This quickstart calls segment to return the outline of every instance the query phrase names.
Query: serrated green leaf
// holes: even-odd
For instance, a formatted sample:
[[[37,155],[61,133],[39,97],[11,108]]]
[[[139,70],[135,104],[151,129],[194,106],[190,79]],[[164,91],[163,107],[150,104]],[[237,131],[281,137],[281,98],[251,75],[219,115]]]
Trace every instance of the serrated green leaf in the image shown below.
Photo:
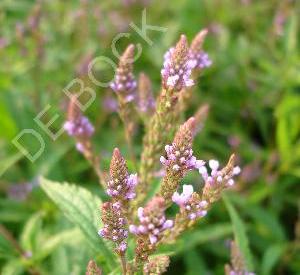
[[[101,204],[101,200],[97,197],[92,195],[88,190],[78,186],[66,183],[62,183],[62,184],[42,178],[40,180],[41,186],[46,193],[57,205],[70,221],[79,227],[83,233],[92,248],[97,252],[103,255],[108,266],[113,268],[116,264],[115,256],[109,248],[105,241],[99,237],[97,233],[101,225],[99,208]]]
[[[231,202],[227,194],[223,194],[222,196],[226,207],[229,213],[231,219],[236,243],[238,246],[245,259],[246,266],[249,272],[250,271],[254,271],[254,266],[253,264],[251,252],[250,252],[248,239],[246,233],[246,229],[244,224],[238,213]]]

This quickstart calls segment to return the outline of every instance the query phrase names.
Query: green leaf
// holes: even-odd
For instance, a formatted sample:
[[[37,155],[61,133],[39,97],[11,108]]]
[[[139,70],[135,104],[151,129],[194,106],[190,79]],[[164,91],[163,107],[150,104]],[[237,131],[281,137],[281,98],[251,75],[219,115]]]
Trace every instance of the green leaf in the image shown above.
[[[18,152],[5,158],[1,159],[0,164],[0,177],[12,166],[16,163],[22,158],[25,156],[20,152]]]
[[[8,240],[0,233],[0,259],[3,258],[12,258],[18,255],[17,251],[16,250]]]
[[[204,274],[207,272],[205,266],[204,260],[202,259],[201,255],[198,254],[196,249],[192,249],[190,250],[185,252],[184,257],[184,261],[187,271],[186,275],[193,275]]]
[[[3,101],[2,97],[0,97],[1,98],[0,107],[0,116],[1,118],[0,123],[0,127],[1,131],[0,136],[1,138],[5,138],[6,140],[10,140],[13,138],[17,131],[16,125],[13,119],[7,109]]]
[[[25,251],[29,251],[34,252],[36,247],[37,236],[41,229],[43,212],[39,212],[37,213],[36,213],[27,221],[21,234],[20,241],[22,247]]]
[[[38,253],[35,258],[39,260],[43,259],[52,253],[56,248],[62,244],[70,244],[77,243],[79,246],[82,239],[82,233],[78,228],[74,228],[72,229],[65,230],[53,236],[47,237],[47,239],[41,243]]]
[[[2,275],[14,275],[23,274],[24,268],[21,261],[19,260],[14,259],[14,260],[9,261],[2,267],[1,272]]]
[[[238,213],[231,202],[227,194],[223,194],[223,199],[230,216],[232,223],[235,239],[236,242],[239,248],[245,259],[246,266],[249,272],[250,271],[254,271],[254,266],[253,264],[251,252],[250,252],[248,239],[246,233],[246,229],[244,224]]]
[[[285,245],[281,243],[276,243],[278,244],[271,245],[265,252],[263,256],[262,263],[262,267],[261,274],[265,275],[272,274],[272,269],[281,257],[286,247]]]
[[[97,231],[101,228],[99,208],[101,204],[101,200],[97,197],[92,195],[88,190],[77,186],[66,183],[61,184],[42,178],[40,180],[41,187],[47,194],[57,205],[70,221],[79,227],[83,233],[92,248],[97,252],[103,255],[108,266],[111,268],[116,265],[116,258],[109,248],[105,241],[98,236]]]
[[[181,239],[176,242],[176,244],[168,245],[164,245],[160,250],[160,252],[164,252],[171,255],[177,254],[184,253],[189,250],[196,246],[204,243],[209,242],[222,238],[231,234],[233,229],[229,223],[220,223],[213,225],[204,227],[184,235]]]

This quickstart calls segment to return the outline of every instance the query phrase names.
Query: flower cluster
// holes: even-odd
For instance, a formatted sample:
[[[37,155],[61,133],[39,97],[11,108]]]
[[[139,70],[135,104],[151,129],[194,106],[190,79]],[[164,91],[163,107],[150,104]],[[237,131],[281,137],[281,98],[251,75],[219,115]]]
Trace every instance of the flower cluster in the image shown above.
[[[182,170],[185,171],[196,169],[200,169],[204,164],[204,161],[200,160],[197,160],[195,156],[193,156],[193,151],[192,149],[188,149],[184,150],[184,148],[175,148],[177,147],[175,143],[172,145],[167,145],[165,146],[165,150],[167,155],[167,159],[163,156],[161,156],[160,160],[163,165],[168,166],[172,166],[172,169],[176,171]]]
[[[227,164],[223,169],[219,169],[219,162],[215,160],[209,160],[209,166],[211,170],[210,175],[208,172],[206,167],[200,167],[199,172],[203,177],[205,184],[203,190],[203,198],[211,203],[219,199],[221,192],[226,188],[233,186],[235,182],[234,181],[233,177],[239,174],[241,170],[239,166],[234,166],[235,159],[235,155],[232,155],[229,160]]]
[[[203,45],[204,40],[207,34],[207,30],[205,29],[201,31],[196,35],[191,44],[190,50],[190,54],[189,58],[193,61],[195,65],[194,66],[195,69],[201,69],[212,66],[212,62],[207,53],[203,51],[202,47]]]
[[[168,145],[165,147],[166,151],[166,157],[162,156],[160,159],[161,163],[166,167],[166,172],[160,189],[160,193],[166,201],[168,206],[171,202],[171,198],[173,194],[177,189],[179,185],[181,180],[188,171],[194,169],[201,169],[205,163],[205,162],[201,160],[197,160],[195,156],[193,156],[192,145],[193,140],[194,136],[195,126],[195,119],[192,117],[179,127],[179,129],[175,135],[172,145]]]
[[[202,176],[205,182],[208,184],[212,185],[217,184],[221,184],[225,186],[226,187],[233,186],[234,184],[233,176],[237,175],[239,174],[241,170],[239,166],[235,166],[230,173],[226,173],[225,174],[223,170],[218,170],[219,168],[219,162],[216,160],[210,160],[209,162],[209,166],[211,170],[210,175],[208,174],[207,167],[203,166],[199,168],[199,172]]]
[[[144,235],[149,237],[149,240],[152,245],[156,244],[160,240],[162,236],[162,232],[168,229],[173,227],[173,220],[167,220],[165,216],[165,202],[163,198],[157,196],[150,201],[145,208],[142,207],[138,208],[138,216],[140,223],[139,225],[129,225],[129,231],[134,234],[139,235]]]
[[[127,248],[126,238],[128,237],[128,230],[126,229],[127,223],[126,219],[123,216],[121,203],[118,202],[114,203],[109,202],[105,202],[102,206],[102,214],[101,218],[104,225],[104,227],[99,230],[98,234],[102,237],[110,240],[117,244],[117,248],[116,249],[117,253],[121,254],[125,252]]]
[[[133,72],[134,46],[132,43],[131,45],[129,45],[120,59],[118,68],[117,69],[114,81],[111,82],[110,86],[115,92],[120,94],[120,96],[124,97],[127,102],[132,102],[135,98],[135,93],[137,85],[137,83],[134,77]]]
[[[129,175],[126,162],[118,148],[115,147],[110,165],[110,174],[111,180],[107,184],[107,194],[112,197],[112,202],[107,202],[103,204],[102,211],[102,219],[104,227],[99,230],[99,235],[114,242],[117,246],[116,251],[120,254],[124,254],[127,248],[127,244],[126,240],[128,236],[128,229],[127,231],[128,224],[127,219],[128,205],[128,201],[134,198],[136,194],[134,189],[137,184],[137,175],[133,174]]]
[[[186,215],[190,220],[194,220],[197,218],[204,217],[207,213],[208,202],[204,200],[201,200],[200,196],[196,193],[193,190],[193,186],[191,185],[183,185],[183,190],[181,194],[177,192],[174,193],[172,197],[172,201],[177,204],[180,208],[181,213],[186,214]]]
[[[111,180],[107,184],[107,193],[108,195],[121,201],[134,199],[136,195],[135,188],[138,182],[137,174],[131,174],[129,175],[125,160],[121,154],[118,148],[115,148],[113,154],[111,162],[110,170]]]
[[[175,48],[170,48],[167,52],[164,57],[163,69],[161,71],[163,85],[165,89],[173,89],[179,91],[187,87],[193,86],[194,82],[191,78],[191,74],[196,64],[194,60],[190,59],[189,53],[189,49],[186,37],[183,34],[180,39]]]
[[[203,160],[197,160],[195,156],[193,156],[193,151],[191,147],[193,132],[192,132],[195,126],[195,119],[192,117],[185,123],[181,126],[174,139],[172,145],[166,145],[165,148],[166,153],[166,157],[162,156],[160,158],[161,163],[165,166],[171,168],[176,171],[180,171],[184,172],[195,169],[201,169],[205,163]]]
[[[81,111],[78,105],[79,104],[78,100],[77,95],[73,95],[70,99],[70,100],[68,108],[67,119],[63,126],[68,135],[76,138],[77,144],[76,142],[76,147],[79,152],[84,152],[87,148],[85,147],[88,147],[87,143],[89,139],[93,134],[95,130],[94,127],[91,123],[87,117],[83,116]]]
[[[66,121],[64,125],[64,128],[70,136],[75,136],[79,137],[81,136],[85,136],[89,137],[93,135],[94,131],[94,127],[93,126],[90,122],[88,118],[84,116],[80,116],[75,120],[71,121],[71,120]]]

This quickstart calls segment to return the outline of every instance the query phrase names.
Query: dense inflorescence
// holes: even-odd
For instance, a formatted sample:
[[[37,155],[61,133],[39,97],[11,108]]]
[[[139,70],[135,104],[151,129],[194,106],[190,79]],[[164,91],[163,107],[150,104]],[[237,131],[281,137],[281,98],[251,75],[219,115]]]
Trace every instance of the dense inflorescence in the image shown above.
[[[112,89],[114,91],[121,97],[126,101],[129,102],[134,100],[136,96],[136,93],[137,83],[133,74],[134,49],[135,48],[133,44],[132,44],[127,47],[127,48],[123,54],[120,58],[119,64],[116,71],[115,78],[111,83],[110,86]]]
[[[205,162],[201,160],[197,160],[195,156],[193,156],[192,144],[194,136],[195,124],[195,119],[192,117],[183,124],[179,128],[174,138],[172,145],[168,145],[165,147],[166,153],[166,157],[162,156],[160,157],[161,162],[166,168],[166,175],[165,175],[160,189],[160,193],[165,199],[169,204],[173,194],[177,189],[180,181],[188,171],[196,169],[201,169]]]
[[[235,158],[233,154],[229,160],[227,164],[224,168],[219,170],[219,162],[215,160],[209,160],[209,166],[211,171],[209,175],[207,168],[203,166],[203,167],[199,168],[199,172],[202,176],[205,183],[203,190],[203,196],[208,202],[213,202],[219,199],[221,192],[226,188],[231,187],[235,184],[233,177],[239,174],[241,170],[239,166],[234,166]]]
[[[87,117],[83,116],[81,111],[79,107],[79,104],[78,99],[76,95],[73,95],[70,100],[69,106],[68,109],[68,114],[66,122],[64,124],[64,128],[68,134],[70,136],[75,137],[77,141],[76,146],[78,150],[78,151],[83,152],[85,149],[86,144],[89,139],[93,134],[94,132],[94,128],[93,126]]]
[[[129,174],[128,171],[125,160],[121,154],[118,148],[115,148],[113,154],[111,162],[110,171],[111,180],[107,184],[107,194],[112,197],[119,201],[124,201],[133,199],[136,195],[135,188],[138,182],[137,174]]]
[[[179,91],[184,88],[193,86],[194,82],[191,78],[191,74],[196,64],[194,60],[190,58],[189,54],[189,50],[186,37],[182,34],[180,41],[175,48],[170,48],[167,52],[164,57],[163,69],[161,71],[163,85],[165,89],[173,89]]]
[[[203,69],[212,65],[212,62],[207,53],[203,51],[202,47],[203,45],[204,40],[207,34],[207,30],[206,29],[201,31],[196,35],[191,44],[190,51],[190,59],[194,61],[194,68],[195,70],[199,70]]]
[[[126,240],[128,236],[127,223],[122,212],[122,207],[121,203],[117,202],[113,203],[109,202],[105,202],[102,206],[102,214],[101,218],[104,225],[104,227],[99,230],[98,234],[102,237],[110,240],[117,244],[116,251],[119,254],[123,254],[127,248],[127,244]]]
[[[191,185],[183,185],[183,190],[181,194],[177,192],[174,193],[172,197],[172,201],[177,204],[180,208],[181,213],[187,216],[190,220],[194,220],[197,218],[204,217],[207,213],[208,202],[204,200],[201,200],[201,198],[198,194],[193,191],[193,186]]]
[[[154,197],[147,205],[144,209],[143,207],[138,208],[138,213],[139,225],[130,225],[129,229],[132,234],[146,236],[150,239],[149,240],[152,245],[156,244],[161,238],[163,233],[166,229],[170,229],[173,225],[173,221],[166,219],[165,212],[165,208],[166,208],[164,199],[161,197]]]

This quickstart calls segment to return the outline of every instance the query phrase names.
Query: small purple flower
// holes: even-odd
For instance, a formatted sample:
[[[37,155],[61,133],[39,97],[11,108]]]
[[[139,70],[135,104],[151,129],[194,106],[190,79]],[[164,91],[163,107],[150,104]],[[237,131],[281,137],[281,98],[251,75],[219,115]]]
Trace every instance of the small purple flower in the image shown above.
[[[193,192],[193,186],[191,185],[183,185],[183,190],[182,194],[180,194],[177,192],[174,193],[172,197],[172,201],[176,203],[176,204],[180,206],[184,206],[189,200]]]
[[[76,145],[76,149],[81,153],[83,153],[85,149],[84,145],[80,142],[77,142]]]
[[[193,186],[191,185],[183,185],[183,190],[182,194],[175,192],[172,197],[173,202],[175,202],[180,208],[181,213],[184,213],[190,220],[194,220],[197,218],[204,217],[207,213],[208,202],[204,200],[201,200],[200,196],[197,193],[193,192]]]
[[[163,197],[154,197],[147,205],[144,209],[143,207],[138,208],[138,213],[137,213],[140,224],[138,225],[130,225],[129,230],[132,234],[139,235],[148,235],[149,240],[152,245],[156,243],[160,240],[162,236],[162,232],[173,227],[174,223],[173,220],[167,220],[164,213],[165,209],[165,203]]]
[[[109,181],[107,185],[108,186],[107,190],[107,194],[112,197],[120,197],[121,194],[124,194],[125,199],[130,200],[134,199],[136,197],[135,188],[138,183],[138,181],[137,174],[129,174],[123,181],[125,182],[122,184],[113,180]]]
[[[196,35],[191,44],[189,55],[190,60],[192,60],[195,64],[194,70],[195,69],[201,69],[209,67],[213,64],[207,53],[203,51],[202,47],[206,36],[208,32],[207,29],[203,29]]]
[[[111,113],[119,111],[118,110],[118,103],[116,99],[115,99],[111,96],[105,96],[103,99],[102,104],[103,102],[103,107],[106,111]]]
[[[133,92],[136,89],[137,85],[136,81],[134,79],[133,74],[127,74],[129,75],[125,76],[116,75],[115,79],[110,85],[111,89],[117,93],[125,91],[129,92]],[[129,102],[133,100],[134,99],[134,95],[130,94],[127,97],[127,102]]]
[[[127,243],[123,241],[124,242],[121,242],[119,246],[119,250],[123,252],[126,251],[127,247]]]
[[[233,186],[234,184],[233,176],[234,176],[238,175],[241,171],[240,167],[238,166],[233,167],[232,172],[231,174],[226,174],[226,175],[221,171],[223,170],[219,170],[219,162],[216,160],[210,160],[209,162],[209,166],[211,170],[210,175],[209,175],[206,167],[204,166],[199,168],[199,172],[206,183],[211,184],[209,185],[221,184],[225,183],[226,186]]]
[[[166,154],[166,158],[163,156],[159,157],[161,162],[164,166],[168,166],[172,165],[173,169],[173,170],[177,171],[182,170],[188,170],[199,169],[206,163],[202,160],[197,160],[195,156],[193,156],[193,150],[191,149],[187,149],[183,152],[180,151],[175,149],[177,147],[176,144],[172,144],[174,145],[166,145],[165,148]]]
[[[203,51],[202,51],[198,53],[191,53],[190,58],[195,61],[195,68],[202,69],[209,67],[212,65],[212,62],[207,53]]]
[[[14,200],[21,201],[25,200],[31,192],[34,186],[34,184],[30,182],[25,182],[27,183],[20,183],[9,185],[7,192],[8,197]]]
[[[66,121],[64,125],[64,129],[67,131],[68,135],[76,137],[88,137],[92,136],[94,132],[94,128],[92,124],[90,122],[87,117],[83,116],[79,116],[74,120],[70,120]]]

